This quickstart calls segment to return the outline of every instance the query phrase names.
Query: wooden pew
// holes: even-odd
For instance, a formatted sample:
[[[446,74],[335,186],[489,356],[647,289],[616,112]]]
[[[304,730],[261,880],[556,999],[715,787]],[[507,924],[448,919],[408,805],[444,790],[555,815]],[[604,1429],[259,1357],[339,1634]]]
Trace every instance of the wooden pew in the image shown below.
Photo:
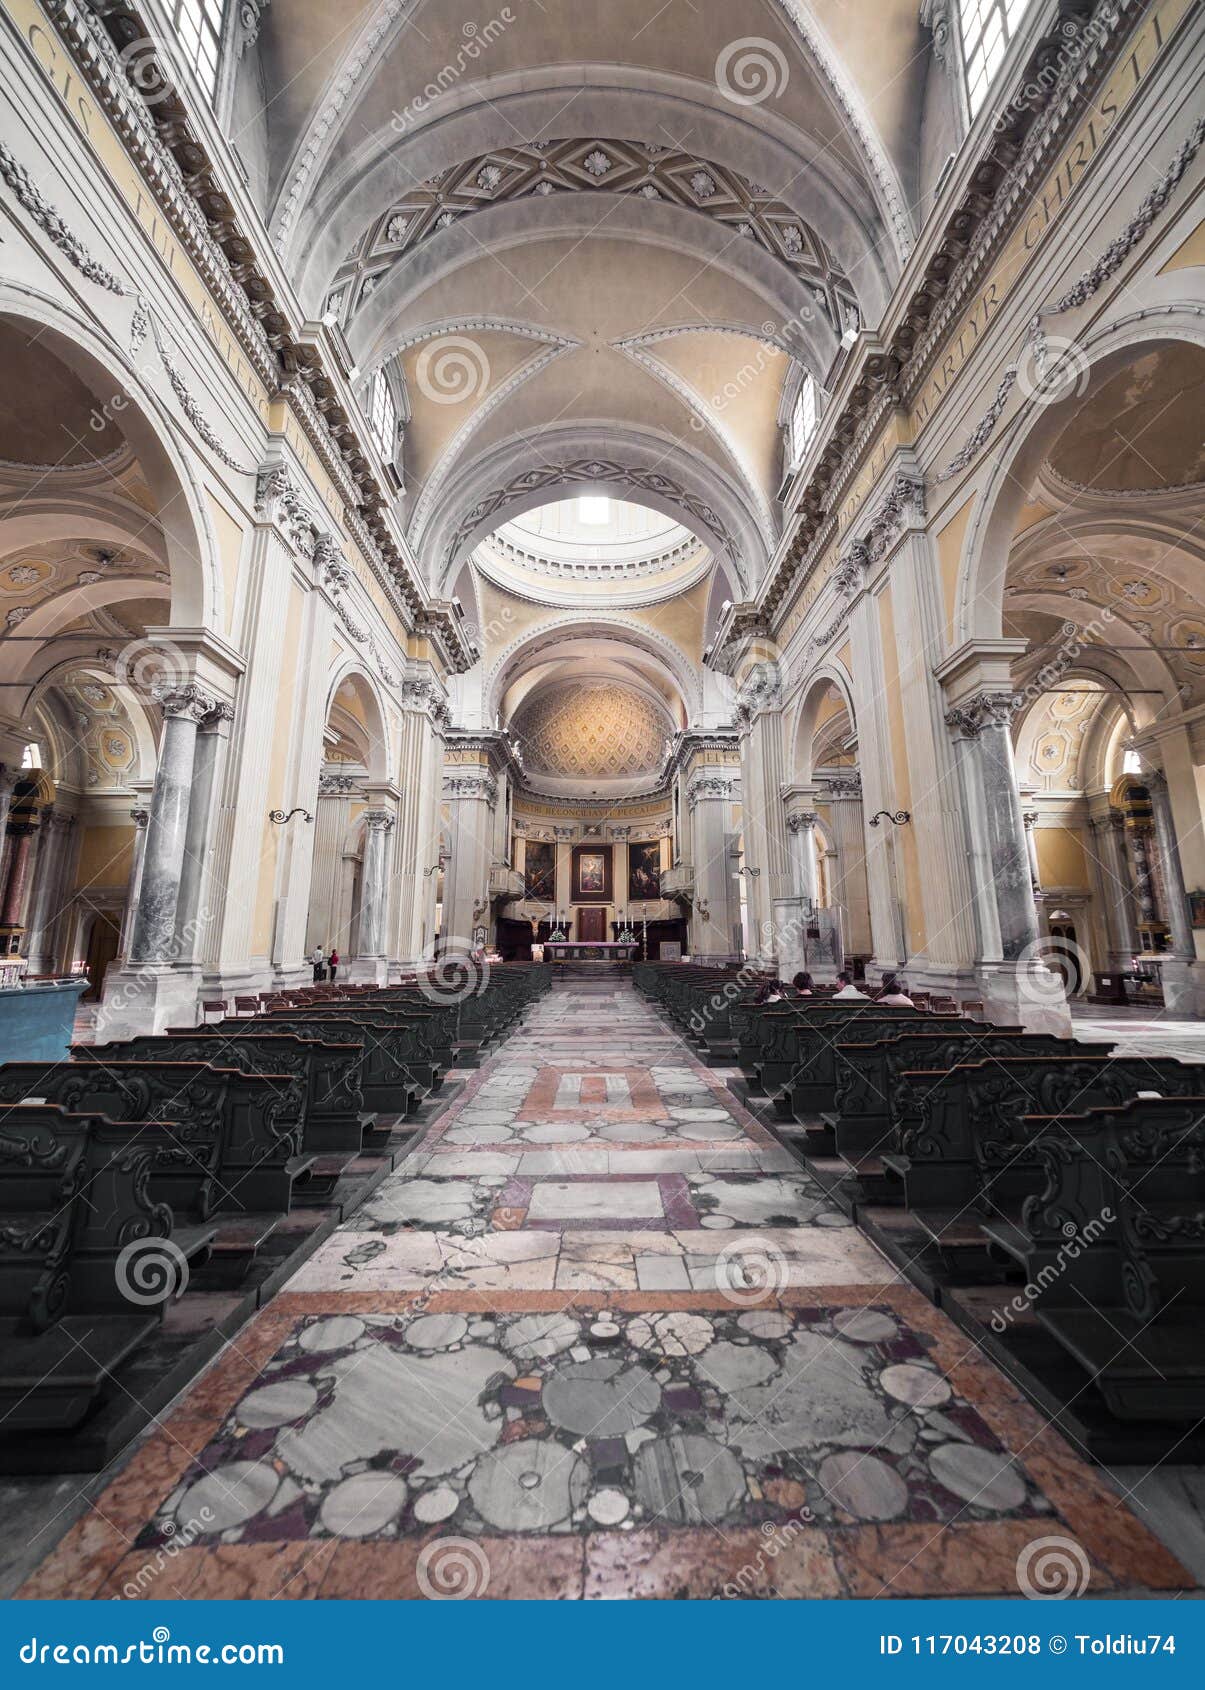
[[[74,1113],[102,1115],[116,1122],[152,1120],[163,1124],[149,1168],[154,1201],[168,1204],[177,1215],[206,1218],[215,1208],[257,1212],[289,1209],[293,1183],[308,1166],[299,1153],[303,1127],[303,1094],[298,1079],[286,1074],[246,1074],[234,1068],[181,1061],[111,1060],[85,1048],[75,1062],[54,1064],[19,1063],[0,1066],[0,1106],[36,1098]]]
[[[1025,1270],[1026,1296],[1042,1325],[1086,1371],[1121,1421],[1198,1423],[1205,1409],[1205,1071],[1197,1069],[1197,1091],[1172,1098],[1148,1098],[1052,1116],[1030,1116],[1024,1122],[1043,1172],[1043,1185],[1024,1202],[1019,1225],[996,1219],[985,1223],[985,1232]]]

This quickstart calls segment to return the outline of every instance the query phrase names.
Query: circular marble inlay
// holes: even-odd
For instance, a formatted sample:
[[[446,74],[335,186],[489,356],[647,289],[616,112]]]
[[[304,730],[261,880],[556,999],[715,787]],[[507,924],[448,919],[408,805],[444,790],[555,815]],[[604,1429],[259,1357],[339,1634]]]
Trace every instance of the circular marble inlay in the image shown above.
[[[423,1493],[414,1501],[413,1512],[415,1519],[424,1524],[436,1523],[451,1517],[459,1506],[460,1498],[456,1491],[447,1486],[438,1486]]]
[[[264,1386],[252,1392],[238,1405],[237,1418],[242,1425],[255,1430],[279,1426],[297,1420],[312,1410],[318,1401],[318,1392],[312,1384],[300,1379],[288,1379]]]
[[[465,1338],[469,1321],[461,1314],[431,1314],[418,1317],[405,1329],[405,1340],[411,1347],[424,1351],[438,1351],[448,1349]]]
[[[743,1467],[728,1448],[705,1435],[674,1433],[643,1445],[634,1456],[635,1481],[638,1498],[651,1522],[681,1525],[718,1524],[746,1500],[748,1493]]]
[[[699,1315],[674,1312],[638,1317],[631,1322],[628,1329],[628,1339],[639,1348],[667,1356],[699,1355],[712,1342],[713,1330],[710,1321]]]
[[[940,1483],[966,1502],[982,1508],[1000,1512],[1010,1511],[1022,1505],[1026,1497],[1026,1486],[1008,1454],[1002,1451],[994,1452],[963,1443],[949,1443],[938,1446],[929,1455],[931,1470]]]
[[[608,1488],[596,1492],[589,1498],[586,1505],[587,1513],[595,1523],[606,1526],[616,1525],[628,1516],[630,1504],[626,1495],[620,1489]]]
[[[512,1355],[521,1360],[547,1359],[568,1349],[577,1341],[580,1329],[578,1322],[565,1313],[556,1313],[523,1315],[516,1320],[503,1332],[503,1342]]]
[[[818,1476],[823,1491],[834,1504],[860,1520],[883,1521],[895,1518],[904,1511],[908,1500],[907,1486],[893,1468],[875,1456],[847,1449],[827,1457],[820,1465]]]
[[[896,1326],[893,1320],[877,1311],[865,1309],[850,1309],[841,1311],[833,1316],[833,1327],[844,1337],[858,1343],[871,1344],[889,1341],[896,1336]]]
[[[506,1532],[544,1532],[566,1523],[583,1503],[589,1487],[588,1464],[552,1440],[528,1439],[507,1445],[481,1458],[475,1467],[468,1484],[469,1495],[480,1516],[496,1530]]]
[[[597,1438],[620,1436],[645,1422],[660,1407],[661,1387],[643,1368],[616,1357],[600,1357],[577,1363],[566,1363],[545,1380],[540,1398],[549,1421],[567,1431]]]
[[[737,1317],[736,1325],[749,1336],[764,1340],[780,1340],[788,1336],[792,1329],[793,1323],[791,1317],[782,1313],[770,1310],[754,1310],[743,1313]]]
[[[297,1341],[302,1350],[312,1353],[317,1353],[348,1348],[362,1336],[365,1330],[365,1321],[353,1316],[334,1316],[315,1321],[301,1331]]]
[[[264,1462],[236,1461],[203,1476],[187,1488],[174,1510],[177,1522],[195,1533],[197,1520],[204,1521],[207,1533],[215,1534],[237,1527],[269,1505],[275,1495],[279,1481],[272,1464]]]
[[[374,1470],[354,1475],[336,1484],[324,1499],[319,1515],[319,1525],[333,1535],[358,1538],[376,1535],[397,1519],[405,1504],[408,1488],[404,1479],[397,1475]]]
[[[937,1408],[948,1402],[952,1394],[949,1386],[941,1375],[927,1368],[908,1363],[889,1366],[880,1375],[880,1384],[890,1396],[915,1408]]]

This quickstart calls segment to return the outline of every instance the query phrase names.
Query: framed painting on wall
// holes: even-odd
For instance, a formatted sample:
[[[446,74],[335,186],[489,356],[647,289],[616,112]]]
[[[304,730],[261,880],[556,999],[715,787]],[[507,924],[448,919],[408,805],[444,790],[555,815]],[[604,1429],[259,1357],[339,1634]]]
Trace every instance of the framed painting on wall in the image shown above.
[[[630,843],[628,847],[628,903],[660,899],[660,841],[646,842]]]
[[[612,846],[608,845],[581,845],[573,847],[571,875],[571,902],[610,903],[612,898]]]
[[[555,844],[551,842],[528,840],[525,850],[525,898],[552,904],[555,900]]]

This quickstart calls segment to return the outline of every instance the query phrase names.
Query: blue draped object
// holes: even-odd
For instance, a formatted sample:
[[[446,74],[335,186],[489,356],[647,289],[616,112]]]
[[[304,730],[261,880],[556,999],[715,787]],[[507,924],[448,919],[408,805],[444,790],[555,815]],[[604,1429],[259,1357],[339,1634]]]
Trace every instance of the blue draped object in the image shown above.
[[[88,982],[84,977],[25,986],[0,988],[0,1062],[19,1061],[53,1061],[67,1058],[71,1044],[77,1003]]]

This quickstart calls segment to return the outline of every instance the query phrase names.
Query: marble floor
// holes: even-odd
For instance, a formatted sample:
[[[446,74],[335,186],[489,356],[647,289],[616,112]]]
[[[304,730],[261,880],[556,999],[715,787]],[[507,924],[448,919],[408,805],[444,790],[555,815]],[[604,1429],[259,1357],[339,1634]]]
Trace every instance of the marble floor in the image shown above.
[[[1083,1462],[945,1317],[909,1287],[727,1090],[725,1071],[705,1069],[626,981],[561,982],[470,1079],[455,1107],[246,1328],[90,1502],[20,1591],[36,1597],[786,1597],[1034,1594],[1066,1581],[1090,1595],[1190,1592],[1198,1581],[1144,1521],[1149,1506]]]

